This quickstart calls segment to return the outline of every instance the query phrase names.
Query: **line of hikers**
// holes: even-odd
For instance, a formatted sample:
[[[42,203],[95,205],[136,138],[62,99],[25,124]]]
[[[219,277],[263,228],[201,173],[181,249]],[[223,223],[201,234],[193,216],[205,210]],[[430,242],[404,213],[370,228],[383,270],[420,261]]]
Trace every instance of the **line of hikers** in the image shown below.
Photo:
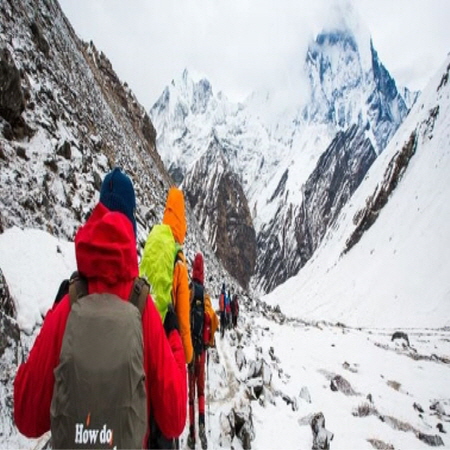
[[[195,255],[190,282],[187,263],[182,249],[187,230],[183,192],[173,186],[169,191],[161,224],[154,225],[149,233],[140,263],[138,259],[136,236],[136,199],[132,181],[122,170],[116,168],[105,176],[101,188],[99,201],[84,225],[79,228],[75,237],[76,273],[62,283],[53,305],[44,318],[43,324],[26,361],[20,365],[14,383],[14,418],[19,431],[27,437],[36,438],[51,430],[53,448],[178,448],[180,436],[184,429],[189,408],[189,424],[188,447],[196,448],[195,398],[198,402],[198,435],[203,449],[207,448],[205,424],[205,364],[208,348],[215,345],[214,336],[219,324],[204,282],[205,267],[202,252]],[[221,330],[227,324],[225,302]],[[237,313],[232,320],[236,327]]]
[[[226,329],[236,328],[239,311],[239,307],[238,296],[236,293],[232,296],[229,290],[226,292],[226,287],[224,282],[219,297],[220,328],[221,337],[223,338]]]

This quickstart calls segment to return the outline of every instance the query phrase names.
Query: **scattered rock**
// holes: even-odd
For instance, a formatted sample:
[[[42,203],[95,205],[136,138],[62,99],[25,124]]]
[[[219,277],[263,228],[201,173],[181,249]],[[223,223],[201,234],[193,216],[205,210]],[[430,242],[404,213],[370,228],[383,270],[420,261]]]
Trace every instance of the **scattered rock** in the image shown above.
[[[434,401],[430,406],[430,410],[435,411],[438,416],[442,416],[449,415],[446,410],[442,402],[438,401]]]
[[[393,380],[388,380],[387,383],[387,385],[394,389],[394,390],[399,391],[401,387],[401,383],[398,382]]]
[[[241,404],[238,409],[233,409],[234,416],[235,430],[234,429],[235,434],[240,440],[244,449],[251,449],[251,440],[253,440],[255,436],[252,417],[252,410],[250,404]]]
[[[325,428],[325,419],[323,414],[324,413],[320,412],[313,415],[310,423],[313,434],[313,443],[312,450],[330,450],[330,444],[334,436],[332,433]]]
[[[358,417],[367,417],[371,415],[378,415],[378,412],[374,406],[370,403],[362,403],[352,412],[353,416]]]
[[[56,160],[54,158],[50,157],[44,161],[44,165],[49,168],[52,172],[56,173],[58,170],[58,164]]]
[[[49,56],[50,51],[50,47],[47,41],[44,37],[41,29],[39,25],[36,21],[33,21],[30,26],[35,43],[39,50],[47,57]]]
[[[348,396],[353,395],[357,395],[356,391],[354,391],[354,390],[348,381],[340,375],[335,375],[331,380],[330,387],[332,391],[339,391],[343,393]]]
[[[3,356],[8,349],[12,350],[12,354],[14,355],[14,363],[17,364],[18,350],[20,342],[20,333],[19,328],[15,319],[16,315],[16,311],[14,301],[10,294],[9,289],[1,269],[0,270],[0,329],[2,330],[0,334],[0,370],[2,382],[5,375],[9,371],[6,367],[6,360],[2,360]]]
[[[430,435],[420,432],[417,433],[417,438],[422,441],[431,446],[443,446],[444,444],[443,440],[442,439],[439,435]]]
[[[236,447],[231,443],[236,436],[239,440],[243,449],[251,449],[251,441],[255,438],[255,433],[253,423],[251,406],[248,402],[240,401],[239,404],[235,405],[228,414],[221,412],[219,420],[221,429],[219,441],[220,446],[231,448]]]
[[[272,376],[272,371],[270,367],[264,359],[259,359],[256,361],[251,361],[249,364],[249,371],[248,369],[247,379],[256,378],[261,377],[264,385],[269,386],[271,382]]]
[[[16,318],[16,311],[14,301],[11,295],[5,278],[0,267],[0,311],[5,315],[12,318]]]
[[[17,156],[26,161],[30,160],[29,159],[26,153],[26,149],[20,146],[16,148],[16,152]]]
[[[291,398],[289,395],[281,393],[282,400],[283,399],[286,403],[286,404],[291,406],[293,412],[298,410],[298,403],[296,398]]]
[[[64,141],[64,142],[61,146],[60,145],[56,151],[57,155],[61,156],[68,160],[70,160],[72,155],[70,143],[68,141]]]
[[[259,378],[253,378],[247,381],[246,383],[247,391],[248,395],[251,400],[255,400],[259,399],[262,394],[264,389],[262,377],[257,377]]]
[[[375,449],[380,450],[395,450],[394,446],[392,444],[388,444],[378,439],[368,439],[368,441]]]
[[[413,407],[416,410],[421,413],[424,413],[424,410],[423,409],[418,403],[414,402]]]
[[[220,446],[225,446],[230,447],[232,439],[234,438],[234,423],[233,421],[233,425],[230,421],[230,417],[234,420],[234,415],[228,414],[221,412],[219,417],[220,429],[220,435],[219,442]]]
[[[5,120],[1,117],[0,118],[0,126],[2,135],[8,140],[13,140],[14,136],[12,128],[10,124]],[[5,159],[7,159],[6,158],[0,146],[0,158]]]
[[[380,415],[379,418],[380,420],[388,425],[395,430],[399,430],[404,432],[411,431],[415,431],[415,429],[408,423],[400,420],[392,416],[385,415],[383,416]]]
[[[307,387],[305,386],[304,385],[301,389],[299,396],[301,398],[307,402],[307,403],[311,403],[311,398],[310,393]]]
[[[269,356],[271,357],[272,361],[277,362],[275,363],[280,363],[280,362],[279,358],[275,356],[274,349],[273,347],[270,347],[269,352]]]
[[[396,331],[392,336],[391,341],[397,340],[398,339],[403,340],[406,346],[409,347],[410,345],[408,335],[404,332],[400,331]]]
[[[21,86],[20,72],[17,68],[11,55],[6,47],[0,48],[0,116],[12,125],[19,118],[25,107],[25,102]]]
[[[446,433],[445,429],[444,428],[442,423],[438,423],[437,426],[436,426],[441,433]]]
[[[243,349],[242,345],[238,345],[237,349],[235,353],[235,358],[238,369],[240,370],[244,367],[246,363],[246,358]]]
[[[353,373],[357,373],[358,371],[354,364],[352,365],[345,361],[342,366],[343,366],[343,368]]]

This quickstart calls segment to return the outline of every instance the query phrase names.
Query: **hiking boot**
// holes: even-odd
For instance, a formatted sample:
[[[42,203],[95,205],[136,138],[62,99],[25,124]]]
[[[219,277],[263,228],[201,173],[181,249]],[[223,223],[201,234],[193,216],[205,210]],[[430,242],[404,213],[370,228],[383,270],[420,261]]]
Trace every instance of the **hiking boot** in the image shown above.
[[[190,433],[189,434],[187,440],[187,444],[190,449],[195,449],[195,435]]]
[[[200,424],[199,429],[199,436],[201,443],[202,449],[205,450],[207,449],[207,440],[206,436],[205,425],[204,424]]]

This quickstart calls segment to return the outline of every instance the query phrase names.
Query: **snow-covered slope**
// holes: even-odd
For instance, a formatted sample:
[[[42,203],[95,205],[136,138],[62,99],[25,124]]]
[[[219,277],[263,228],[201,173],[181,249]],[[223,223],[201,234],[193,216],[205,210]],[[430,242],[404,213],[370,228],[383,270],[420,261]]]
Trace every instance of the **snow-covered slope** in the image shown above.
[[[450,383],[450,334],[448,330],[425,329],[405,330],[408,338],[392,339],[395,329],[357,329],[289,318],[262,302],[240,296],[241,310],[237,328],[226,331],[223,338],[216,334],[216,348],[209,351],[206,396],[206,425],[209,448],[262,449],[295,448],[308,449],[313,447],[313,434],[309,423],[316,414],[323,413],[326,429],[333,434],[330,450],[409,449],[427,449],[433,443],[449,449],[450,401],[448,387]],[[18,308],[18,319],[23,330],[18,339],[20,347],[6,346],[0,360],[2,379],[0,386],[0,448],[41,449],[49,437],[48,433],[37,439],[27,439],[18,432],[12,420],[12,387],[17,365],[25,358],[42,322],[41,316],[51,304],[62,277],[74,262],[73,244],[53,237],[42,231],[13,228],[0,235],[0,263]],[[45,256],[47,272],[34,263],[40,255]],[[181,437],[181,448],[187,448],[188,423]],[[206,284],[213,296],[213,303],[217,308],[217,296],[213,286]],[[207,265],[208,275],[215,269]],[[408,307],[400,297],[403,309]]]
[[[371,167],[365,179],[350,200],[312,258],[298,274],[264,298],[269,304],[279,304],[283,311],[303,318],[336,321],[355,326],[402,327],[437,327],[450,326],[450,260],[448,253],[450,246],[450,113],[450,59],[448,59],[423,93],[405,121],[383,153]]]

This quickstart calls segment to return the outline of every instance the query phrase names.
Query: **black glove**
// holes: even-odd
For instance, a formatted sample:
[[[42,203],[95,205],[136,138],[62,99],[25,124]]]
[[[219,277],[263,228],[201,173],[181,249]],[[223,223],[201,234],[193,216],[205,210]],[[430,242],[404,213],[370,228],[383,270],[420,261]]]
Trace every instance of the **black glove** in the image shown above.
[[[170,305],[166,314],[164,322],[164,328],[167,336],[169,336],[171,332],[175,329],[179,331],[178,319],[173,309],[173,305]]]
[[[188,365],[188,371],[192,374],[196,373],[195,372],[195,364],[194,362],[195,356],[193,356],[192,360]]]
[[[70,283],[68,279],[64,279],[61,283],[57,293],[54,301],[54,305],[55,305],[60,302],[65,295],[69,293],[69,285]]]

